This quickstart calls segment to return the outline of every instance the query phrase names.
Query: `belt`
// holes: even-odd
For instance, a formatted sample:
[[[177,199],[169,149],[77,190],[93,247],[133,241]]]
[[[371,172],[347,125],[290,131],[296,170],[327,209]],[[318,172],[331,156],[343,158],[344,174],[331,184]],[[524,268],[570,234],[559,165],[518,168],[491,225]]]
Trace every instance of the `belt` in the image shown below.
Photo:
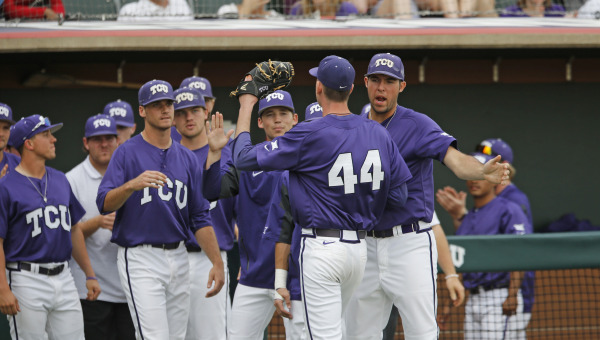
[[[504,284],[492,285],[483,285],[472,288],[469,289],[470,294],[477,294],[481,292],[482,291],[489,291],[495,289],[509,288],[509,284],[507,283]]]
[[[24,262],[16,262],[17,268],[9,268],[7,265],[7,269],[12,270],[18,270],[16,271],[23,270],[28,271],[34,273],[51,276],[54,276],[62,273],[66,266],[63,264],[50,268],[39,265],[34,263]]]
[[[191,253],[196,252],[200,252],[202,251],[201,248],[193,246],[186,245],[186,247],[187,251]]]
[[[392,228],[384,230],[372,230],[367,232],[367,236],[377,238],[384,238],[396,236],[403,234],[407,234],[410,233],[415,232],[419,233],[424,232],[431,230],[431,227],[423,229],[420,229],[419,221],[411,224],[405,225],[397,225]]]
[[[150,244],[148,245],[154,248],[157,248],[165,250],[171,250],[176,249],[180,246],[181,242],[182,241],[178,241],[178,242],[169,243],[157,244]]]
[[[337,238],[341,241],[349,242],[358,243],[360,239],[364,239],[366,236],[366,230],[350,230],[332,229],[310,228],[302,228],[302,236],[309,237],[313,237],[313,238],[318,236],[323,237],[332,237]]]

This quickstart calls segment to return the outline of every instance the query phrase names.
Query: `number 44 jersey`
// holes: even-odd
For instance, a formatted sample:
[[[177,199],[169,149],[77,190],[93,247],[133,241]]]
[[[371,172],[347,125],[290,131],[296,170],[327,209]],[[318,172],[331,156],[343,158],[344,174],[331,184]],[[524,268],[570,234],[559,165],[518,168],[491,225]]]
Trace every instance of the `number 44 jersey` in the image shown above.
[[[265,170],[289,170],[289,197],[294,221],[303,228],[311,228],[362,230],[371,230],[382,215],[385,208],[398,208],[403,205],[406,199],[406,183],[411,177],[409,170],[388,132],[378,123],[353,114],[342,116],[330,114],[321,119],[300,123],[282,136],[257,146],[257,160],[260,167]]]

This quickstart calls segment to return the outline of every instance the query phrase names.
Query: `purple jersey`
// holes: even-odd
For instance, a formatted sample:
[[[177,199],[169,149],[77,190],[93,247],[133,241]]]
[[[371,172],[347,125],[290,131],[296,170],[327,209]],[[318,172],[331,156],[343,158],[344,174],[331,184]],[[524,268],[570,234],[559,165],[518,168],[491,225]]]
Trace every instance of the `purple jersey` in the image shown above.
[[[170,148],[162,150],[146,142],[140,134],[131,138],[114,152],[105,175],[98,190],[97,205],[100,212],[109,213],[103,210],[106,193],[137,177],[146,170],[160,171],[168,177],[164,187],[157,189],[148,187],[134,192],[117,212],[111,241],[123,247],[131,247],[143,244],[153,244],[172,243],[189,239],[188,227],[194,232],[203,227],[210,226],[209,205],[202,195],[201,171],[202,167],[198,162],[197,158],[191,151],[177,143],[172,143]]]
[[[256,167],[265,170],[289,170],[289,194],[293,218],[296,224],[304,228],[343,229],[348,230],[371,230],[382,214],[385,207],[400,208],[406,200],[406,181],[412,177],[396,146],[384,128],[377,123],[356,115],[339,116],[330,114],[321,119],[303,122],[297,125],[284,135],[252,147],[246,133],[238,136],[234,152],[234,158],[237,165],[246,164],[244,160],[256,157]]]
[[[520,207],[516,204],[500,197],[497,197],[482,207],[471,210],[464,218],[461,224],[457,230],[456,235],[487,235],[510,234],[520,235],[530,233],[531,228],[527,218]],[[496,272],[492,273],[480,272],[474,273],[463,273],[463,279],[465,288],[469,289],[481,286],[491,287],[495,286],[499,287],[508,286],[510,277],[508,272]]]
[[[260,288],[273,289],[275,264],[274,255],[275,241],[262,237],[266,224],[273,189],[281,176],[281,171],[266,172],[262,171],[238,171],[230,161],[223,160],[223,165],[219,162],[214,163],[206,173],[204,180],[206,197],[212,199],[236,196],[238,201],[236,212],[239,231],[239,248],[240,254],[241,274],[239,282],[248,286]]]
[[[512,5],[507,7],[499,13],[499,17],[530,17],[530,15],[524,12],[522,8],[517,5]],[[564,17],[566,12],[565,8],[561,5],[556,4],[552,4],[544,9],[544,17]]]
[[[4,166],[8,164],[7,173],[13,170],[20,162],[20,157],[19,157],[15,155],[4,151],[0,151],[1,152],[3,152],[3,158],[0,162],[0,172],[4,167]]]
[[[71,226],[77,223],[84,215],[85,211],[74,195],[65,175],[61,172],[46,166],[46,174],[41,180],[36,178],[28,178],[16,171],[12,171],[0,180],[0,237],[4,239],[4,250],[6,262],[26,261],[40,263],[62,262],[70,259],[72,250],[71,235]],[[40,193],[47,193],[47,204]]]
[[[359,15],[358,10],[352,2],[345,1],[340,3],[336,11],[336,16],[340,16]],[[289,14],[293,16],[299,16],[304,14],[302,4],[301,2],[296,2],[291,8]]]
[[[526,194],[519,190],[515,184],[511,184],[505,188],[498,196],[515,203],[521,207],[528,219],[530,227],[529,233],[533,233],[533,224],[529,200]],[[534,302],[535,271],[529,271],[524,273],[524,276],[521,288],[524,304],[524,312],[529,313],[531,312]]]
[[[289,173],[284,171],[273,191],[273,195],[269,207],[269,212],[264,232],[263,238],[277,242],[281,242],[291,244],[290,255],[288,263],[288,269],[287,286],[292,300],[301,300],[301,293],[299,277],[299,261],[301,228],[294,228],[294,224],[291,213],[291,209],[288,190],[289,184]]]
[[[224,198],[210,202],[210,216],[219,246],[220,249],[227,251],[233,249],[234,235],[234,198]],[[204,165],[206,161],[209,149],[208,145],[192,151],[198,159],[200,165]],[[190,230],[190,238],[186,243],[186,247],[199,249],[200,248],[195,237],[192,235]],[[228,146],[222,150],[222,159],[226,160],[231,158],[231,152]]]
[[[425,115],[398,105],[393,116],[381,123],[386,127],[392,137],[412,174],[412,178],[407,182],[408,194],[408,199],[404,207],[397,209],[386,209],[382,218],[375,228],[377,230],[386,230],[400,224],[409,224],[419,221],[431,222],[433,216],[434,200],[433,159],[443,162],[449,145],[456,147],[456,139],[443,131],[432,119]]]

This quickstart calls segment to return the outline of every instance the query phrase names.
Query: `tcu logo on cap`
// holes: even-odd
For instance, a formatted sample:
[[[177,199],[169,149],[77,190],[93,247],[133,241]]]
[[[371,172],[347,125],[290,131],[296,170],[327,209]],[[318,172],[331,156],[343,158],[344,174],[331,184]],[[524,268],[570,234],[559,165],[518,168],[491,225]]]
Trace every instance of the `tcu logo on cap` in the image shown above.
[[[111,108],[109,111],[111,117],[115,116],[126,117],[126,113],[127,113],[126,109],[119,107],[114,107],[116,108]]]
[[[319,104],[315,104],[310,107],[310,114],[314,114],[315,112],[322,111],[322,109],[320,105]]]
[[[188,86],[188,87],[193,88],[204,90],[206,89],[206,84],[202,82],[198,81],[194,82],[191,82]]]
[[[394,62],[392,60],[381,58],[383,59],[377,59],[375,63],[375,67],[379,67],[380,65],[385,66],[389,66],[387,67],[391,68],[394,66]]]
[[[109,119],[101,118],[99,119],[94,120],[93,124],[96,129],[100,127],[110,127],[111,125],[111,123]]]
[[[160,92],[169,93],[168,86],[164,84],[156,84],[150,87],[150,89],[153,95],[157,93],[158,92]]]
[[[281,93],[271,93],[273,94],[269,94],[266,98],[266,101],[269,102],[273,99],[277,99],[282,100],[284,99],[284,95]]]
[[[2,115],[8,117],[9,115],[9,110],[5,107],[0,106],[0,115]]]
[[[183,101],[193,101],[194,97],[195,96],[191,93],[187,92],[185,92],[178,94],[176,97],[176,101],[178,104],[182,102]]]

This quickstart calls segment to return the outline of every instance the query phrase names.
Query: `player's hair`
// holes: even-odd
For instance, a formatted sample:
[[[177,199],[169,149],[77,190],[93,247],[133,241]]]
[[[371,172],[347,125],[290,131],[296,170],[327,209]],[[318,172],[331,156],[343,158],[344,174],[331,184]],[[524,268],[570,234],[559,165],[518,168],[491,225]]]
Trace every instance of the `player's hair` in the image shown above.
[[[516,175],[517,171],[515,167],[511,164],[509,164],[509,169],[510,171],[509,176],[509,180],[510,178],[511,182]]]
[[[349,98],[351,91],[352,90],[344,91],[339,91],[323,86],[324,90],[324,94],[326,98],[334,102],[347,102]]]

